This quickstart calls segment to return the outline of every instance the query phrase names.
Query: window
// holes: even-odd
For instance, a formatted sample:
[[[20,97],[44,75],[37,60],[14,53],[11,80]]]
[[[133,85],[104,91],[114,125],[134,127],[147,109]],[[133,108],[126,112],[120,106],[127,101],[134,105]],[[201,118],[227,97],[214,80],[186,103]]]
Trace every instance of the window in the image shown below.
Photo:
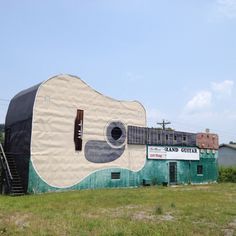
[[[159,133],[158,135],[158,139],[160,142],[161,138],[161,135]]]
[[[174,135],[174,141],[177,141],[177,137],[178,136]]]
[[[166,136],[166,141],[168,141],[168,137],[169,138],[167,134]]]
[[[188,139],[187,138],[186,136],[183,136],[183,140],[184,142]]]
[[[197,168],[197,175],[203,175],[203,166],[202,165],[198,165]]]
[[[112,172],[111,175],[111,179],[120,179],[120,172]]]

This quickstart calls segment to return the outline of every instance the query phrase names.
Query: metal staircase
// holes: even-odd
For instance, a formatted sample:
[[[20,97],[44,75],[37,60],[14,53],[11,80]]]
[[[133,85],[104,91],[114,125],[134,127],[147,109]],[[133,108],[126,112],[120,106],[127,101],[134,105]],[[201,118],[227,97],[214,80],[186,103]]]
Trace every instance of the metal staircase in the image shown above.
[[[14,158],[9,155],[7,158],[1,143],[0,144],[0,155],[2,170],[3,170],[2,173],[3,174],[2,179],[2,193],[12,195],[10,196],[15,196],[24,195],[24,190],[22,186],[22,182],[20,177],[17,171],[16,164]]]

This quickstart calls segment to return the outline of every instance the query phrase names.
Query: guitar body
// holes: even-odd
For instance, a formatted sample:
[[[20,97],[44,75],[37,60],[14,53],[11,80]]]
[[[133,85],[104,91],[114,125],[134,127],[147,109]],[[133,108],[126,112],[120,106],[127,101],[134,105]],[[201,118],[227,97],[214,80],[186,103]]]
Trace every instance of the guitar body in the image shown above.
[[[94,90],[77,77],[66,75],[60,75],[50,79],[39,86],[35,98],[33,110],[31,142],[31,161],[33,166],[39,177],[52,187],[65,188],[73,186],[81,182],[84,178],[97,171],[112,168],[122,168],[134,171],[139,171],[145,165],[146,155],[146,149],[145,145],[127,145],[127,125],[146,127],[146,113],[144,107],[137,101],[132,102],[118,101],[102,95]]]

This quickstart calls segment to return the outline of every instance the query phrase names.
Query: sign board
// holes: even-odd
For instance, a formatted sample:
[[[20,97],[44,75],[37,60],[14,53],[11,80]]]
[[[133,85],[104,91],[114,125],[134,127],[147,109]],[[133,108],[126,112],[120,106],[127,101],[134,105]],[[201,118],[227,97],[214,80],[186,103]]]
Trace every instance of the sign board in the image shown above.
[[[148,159],[167,160],[199,160],[200,156],[200,153],[198,148],[194,147],[184,147],[164,146],[148,146]]]

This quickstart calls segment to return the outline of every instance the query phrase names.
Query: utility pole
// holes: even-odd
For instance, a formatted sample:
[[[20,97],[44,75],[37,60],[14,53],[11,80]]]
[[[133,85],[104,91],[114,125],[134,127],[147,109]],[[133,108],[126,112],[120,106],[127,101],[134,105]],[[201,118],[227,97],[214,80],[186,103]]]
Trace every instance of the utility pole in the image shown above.
[[[167,121],[166,122],[163,118],[163,121],[159,123],[158,121],[157,124],[160,125],[161,125],[163,130],[165,130],[165,126],[169,124],[171,124],[171,122]]]

